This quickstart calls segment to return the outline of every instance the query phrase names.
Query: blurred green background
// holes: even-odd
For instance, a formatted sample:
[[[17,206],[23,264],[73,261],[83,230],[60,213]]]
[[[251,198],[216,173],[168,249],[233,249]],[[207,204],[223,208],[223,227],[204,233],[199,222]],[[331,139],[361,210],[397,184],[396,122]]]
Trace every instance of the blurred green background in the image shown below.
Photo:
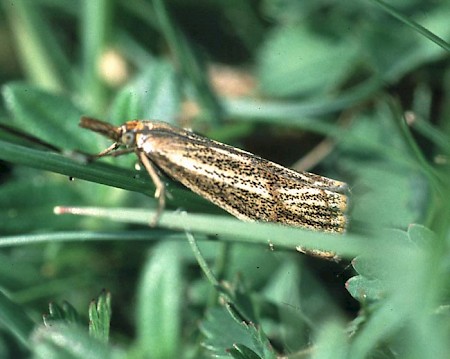
[[[445,1],[396,0],[386,4],[377,0],[337,1],[297,0],[131,0],[0,0],[0,8],[0,292],[0,358],[201,358],[205,357],[274,358],[447,358],[450,352],[450,249],[450,170],[450,2]],[[86,164],[80,152],[96,154],[111,142],[77,126],[81,115],[96,117],[117,125],[131,119],[157,119],[187,128],[290,167],[346,181],[350,188],[349,230],[345,235],[336,236],[269,224],[240,222],[168,179],[169,200],[158,228],[146,226],[155,209],[154,186],[145,172],[134,169],[138,159],[133,155]],[[296,245],[335,251],[342,259],[338,264],[296,253]],[[55,215],[54,206],[94,207],[87,216]]]

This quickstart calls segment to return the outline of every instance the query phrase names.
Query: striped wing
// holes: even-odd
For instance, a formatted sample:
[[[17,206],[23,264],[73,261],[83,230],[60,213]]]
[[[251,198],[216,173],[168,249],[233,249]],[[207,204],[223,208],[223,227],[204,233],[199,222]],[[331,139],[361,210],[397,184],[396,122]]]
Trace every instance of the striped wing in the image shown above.
[[[138,143],[139,150],[144,151],[149,158],[153,162],[168,175],[203,197],[214,203],[241,220],[277,222],[289,225],[330,232],[344,232],[347,222],[346,212],[348,199],[345,193],[347,188],[345,183],[304,172],[300,173],[261,158],[245,151],[196,135],[189,131],[164,126],[141,134]]]

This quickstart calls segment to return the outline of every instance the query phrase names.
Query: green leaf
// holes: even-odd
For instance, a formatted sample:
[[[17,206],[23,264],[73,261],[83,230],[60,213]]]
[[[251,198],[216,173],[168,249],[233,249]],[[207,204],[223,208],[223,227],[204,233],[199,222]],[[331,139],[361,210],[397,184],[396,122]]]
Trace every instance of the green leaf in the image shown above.
[[[77,324],[81,325],[82,321],[78,313],[74,307],[69,303],[65,301],[62,306],[61,306],[54,302],[49,303],[49,313],[43,316],[44,325],[48,327],[56,324],[54,323],[60,322],[68,324]]]
[[[110,326],[111,316],[111,295],[109,292],[103,291],[98,298],[97,301],[92,301],[89,306],[89,332],[91,336],[101,341],[102,342],[107,343],[109,339]]]
[[[411,223],[419,220],[423,213],[429,194],[429,185],[422,173],[420,165],[409,149],[408,145],[395,124],[398,119],[386,105],[385,101],[379,101],[378,111],[369,116],[361,116],[346,136],[342,138],[341,148],[346,154],[339,163],[354,176],[352,198],[352,221],[363,223],[367,226],[378,228],[383,226],[405,228]]]
[[[375,301],[385,297],[389,294],[389,287],[388,283],[395,281],[395,268],[389,256],[381,251],[376,253],[368,253],[357,257],[352,260],[352,266],[359,275],[349,279],[346,284],[346,288],[353,297],[357,300],[365,303]],[[405,231],[397,230],[383,230],[380,234],[387,238],[385,251],[389,251],[392,248],[396,248],[399,256],[407,256],[410,251],[413,247],[413,243]]]
[[[313,359],[326,359],[330,358],[337,359],[342,359],[349,358],[348,351],[348,346],[346,334],[344,329],[341,324],[334,321],[330,321],[322,328],[318,337],[315,343],[313,354],[311,357]]]
[[[347,290],[352,296],[354,298],[360,302],[367,303],[372,301],[376,301],[382,298],[386,295],[386,290],[383,286],[383,282],[377,279],[370,279],[366,277],[362,276],[354,276],[348,280],[345,286]]]
[[[391,231],[392,235],[388,239],[393,243],[389,247],[389,241],[385,243],[386,247],[383,252],[375,252],[373,256],[378,256],[378,268],[373,267],[370,271],[374,279],[363,277],[350,280],[351,284],[349,290],[356,299],[364,302],[364,295],[374,299],[382,292],[382,298],[369,307],[369,314],[352,343],[348,357],[365,357],[368,353],[373,351],[380,342],[391,342],[390,351],[397,351],[397,345],[403,351],[406,357],[412,356],[413,351],[415,357],[427,357],[442,350],[442,345],[440,339],[435,340],[436,336],[440,336],[441,331],[440,320],[436,321],[432,314],[439,302],[437,293],[448,278],[448,273],[438,268],[435,261],[439,259],[432,247],[419,245],[410,236],[408,232],[398,231]],[[415,341],[423,339],[423,333],[431,333],[429,339],[435,343],[431,346],[415,345]],[[399,331],[409,339],[410,345],[400,342],[398,336]]]
[[[419,202],[423,200],[427,190],[425,187],[426,183],[419,173],[405,170],[401,171],[393,166],[388,166],[374,163],[369,167],[361,168],[358,172],[358,178],[355,184],[356,188],[366,188],[365,194],[356,192],[353,199],[355,205],[353,214],[355,222],[361,221],[375,227],[380,226],[405,227],[410,223],[419,219],[423,208]]]
[[[230,355],[234,358],[239,359],[260,359],[262,358],[258,355],[252,350],[244,345],[236,344],[229,351]]]
[[[93,144],[91,136],[87,131],[83,131],[77,126],[82,112],[68,99],[64,97],[52,94],[27,84],[21,83],[11,83],[2,87],[2,94],[7,107],[13,118],[12,125],[25,132],[30,133],[42,140],[62,149],[79,149],[97,151],[98,147]]]
[[[228,354],[233,348],[237,349],[232,353],[239,353],[236,344],[240,348],[246,347],[258,357],[266,359],[275,359],[276,355],[267,338],[261,328],[252,323],[239,322],[236,317],[224,308],[213,308],[207,312],[206,318],[201,324],[201,331],[205,336],[204,345],[216,358],[229,358]],[[249,353],[247,350],[245,353]]]
[[[155,247],[144,268],[139,286],[137,310],[137,338],[139,349],[143,357],[157,358],[175,358],[180,357],[181,347],[181,334],[182,310],[185,296],[182,272],[181,251],[180,243],[168,241],[162,242]]]
[[[179,82],[172,66],[166,62],[156,62],[145,72],[137,78],[135,86],[141,92],[143,107],[142,119],[151,119],[162,120],[170,122],[179,116],[181,96]]]
[[[374,251],[378,249],[380,250],[374,254],[369,252],[353,259],[352,265],[357,272],[358,273],[372,279],[378,278],[379,279],[387,279],[391,274],[388,269],[384,267],[386,255],[386,251],[390,248],[394,248],[402,250],[406,252],[411,249],[416,249],[416,247],[411,240],[407,232],[396,229],[379,230],[379,238],[385,238],[386,240],[381,247],[373,246]]]
[[[111,113],[110,120],[112,124],[119,125],[129,120],[143,118],[142,114],[143,112],[140,94],[135,93],[136,89],[133,85],[127,85],[120,90],[117,94],[113,100],[111,107]]]
[[[33,334],[32,339],[34,357],[39,358],[46,359],[50,358],[55,359],[88,359],[109,358],[116,357],[113,350],[107,347],[104,343],[89,336],[86,331],[76,326],[69,326],[62,324],[56,324],[49,327],[40,326]]]
[[[330,305],[329,297],[324,292],[324,296],[318,295],[314,300],[310,300],[310,293],[316,293],[321,290],[320,285],[307,272],[307,268],[301,268],[297,253],[291,256],[285,257],[266,282],[266,285],[262,293],[267,301],[274,306],[277,315],[270,333],[283,343],[283,347],[288,347],[294,351],[303,348],[309,344],[310,339],[308,334],[314,329],[314,318],[318,318],[326,311],[334,311],[334,307]],[[302,287],[308,287],[304,293]]]
[[[431,245],[437,241],[436,234],[428,228],[422,225],[418,224],[411,224],[408,228],[407,234],[409,239],[414,243],[422,247]]]
[[[173,68],[168,62],[159,61],[155,61],[148,65],[146,70],[141,73],[134,79],[132,83],[123,88],[118,94],[113,102],[111,114],[112,122],[116,124],[120,124],[128,120],[139,119],[172,121],[178,116],[180,108],[180,88],[177,77]]]
[[[326,92],[336,88],[349,76],[350,69],[354,66],[357,59],[357,50],[354,44],[348,41],[333,40],[316,34],[301,25],[293,27],[282,27],[275,29],[264,45],[259,57],[260,61],[259,70],[260,88],[263,93],[274,96],[291,96]]]
[[[362,302],[373,301],[388,297],[394,293],[399,294],[397,286],[402,285],[406,291],[408,285],[413,288],[416,284],[409,281],[403,280],[403,276],[410,275],[405,272],[406,268],[409,272],[411,266],[418,268],[413,270],[418,272],[417,276],[426,276],[427,267],[420,267],[417,261],[427,261],[431,250],[430,245],[435,243],[435,234],[427,228],[423,226],[414,224],[409,227],[408,232],[397,230],[386,230],[382,233],[387,239],[385,251],[376,253],[363,255],[356,258],[352,261],[352,265],[359,275],[349,279],[346,284],[346,288],[355,299]],[[391,251],[395,252],[395,256],[392,255]]]

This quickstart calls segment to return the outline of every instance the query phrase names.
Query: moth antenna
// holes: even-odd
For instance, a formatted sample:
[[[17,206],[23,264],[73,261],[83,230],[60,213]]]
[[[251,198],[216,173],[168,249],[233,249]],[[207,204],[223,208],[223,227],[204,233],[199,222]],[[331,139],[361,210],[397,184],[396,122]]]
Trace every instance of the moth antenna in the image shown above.
[[[93,131],[101,134],[115,141],[116,143],[119,142],[122,135],[122,131],[121,127],[111,125],[111,124],[101,121],[97,119],[85,116],[82,116],[80,120],[79,126]]]

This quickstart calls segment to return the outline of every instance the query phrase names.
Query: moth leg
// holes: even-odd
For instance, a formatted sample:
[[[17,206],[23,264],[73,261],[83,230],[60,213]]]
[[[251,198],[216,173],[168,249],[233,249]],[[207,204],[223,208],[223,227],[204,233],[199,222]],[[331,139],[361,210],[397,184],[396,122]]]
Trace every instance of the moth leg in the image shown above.
[[[127,148],[125,149],[119,150],[106,154],[112,157],[116,157],[121,156],[125,154],[128,154],[135,151],[134,150],[133,148]],[[105,156],[104,154],[103,156]]]
[[[161,216],[165,206],[165,187],[164,183],[159,176],[155,167],[148,158],[143,152],[139,152],[138,155],[142,163],[150,176],[156,187],[155,193],[155,197],[158,201],[158,207],[157,212],[154,218],[152,218],[150,222],[150,226],[155,226],[159,220]]]
[[[98,154],[93,156],[93,158],[98,158],[109,155],[118,148],[120,147],[120,144],[117,142],[115,142],[107,148]]]
[[[132,148],[128,148],[116,151],[121,145],[122,144],[115,142],[117,143],[114,143],[110,146],[96,155],[87,155],[89,161],[93,161],[99,158],[109,156],[113,157],[117,157],[134,151],[134,149]]]

